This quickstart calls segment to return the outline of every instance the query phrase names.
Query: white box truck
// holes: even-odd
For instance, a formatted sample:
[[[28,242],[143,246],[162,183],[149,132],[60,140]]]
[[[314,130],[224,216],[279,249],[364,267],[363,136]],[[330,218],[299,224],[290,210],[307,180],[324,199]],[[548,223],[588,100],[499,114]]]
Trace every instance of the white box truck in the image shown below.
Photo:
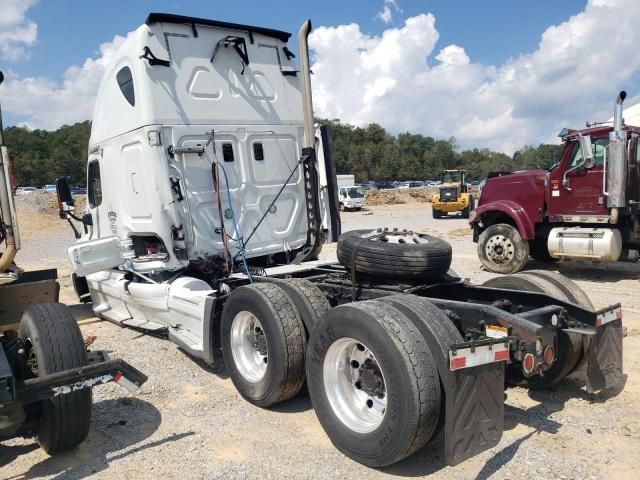
[[[355,176],[352,174],[343,174],[335,176],[337,177],[339,208],[341,211],[352,210],[359,210],[365,206],[365,197],[363,189],[355,184]]]

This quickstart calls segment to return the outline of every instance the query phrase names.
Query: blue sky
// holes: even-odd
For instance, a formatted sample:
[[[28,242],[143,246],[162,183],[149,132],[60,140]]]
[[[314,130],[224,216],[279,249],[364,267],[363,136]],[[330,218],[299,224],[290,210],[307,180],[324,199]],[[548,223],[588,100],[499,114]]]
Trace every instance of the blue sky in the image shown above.
[[[86,58],[96,55],[98,45],[111,40],[115,34],[125,35],[140,25],[151,11],[173,13],[271,27],[295,33],[305,18],[311,18],[314,26],[358,23],[366,34],[379,34],[387,25],[375,17],[383,3],[371,0],[327,0],[320,2],[309,2],[274,0],[266,1],[210,1],[116,0],[100,1],[59,0],[42,0],[29,10],[28,17],[38,25],[38,40],[31,50],[30,57],[7,65],[24,76],[39,76],[60,77],[68,66],[79,64]],[[510,57],[535,49],[541,34],[549,25],[564,21],[584,8],[587,0],[435,0],[407,1],[397,0],[402,12],[392,24],[402,23],[400,19],[429,11],[435,15],[441,44],[455,43],[463,46],[472,58],[483,63],[501,63]]]
[[[0,0],[0,67],[8,76],[0,91],[6,123],[49,129],[89,118],[102,69],[125,35],[141,24],[151,10],[271,27],[296,33],[304,18],[311,18],[315,27],[312,35],[315,113],[360,125],[376,121],[394,133],[408,130],[442,138],[455,136],[461,147],[486,147],[509,152],[522,146],[552,140],[559,125],[578,126],[588,119],[600,119],[610,111],[612,101],[618,88],[627,88],[632,102],[640,99],[640,60],[634,53],[640,40],[640,2],[633,0],[329,0],[321,2],[271,1],[160,1]]]

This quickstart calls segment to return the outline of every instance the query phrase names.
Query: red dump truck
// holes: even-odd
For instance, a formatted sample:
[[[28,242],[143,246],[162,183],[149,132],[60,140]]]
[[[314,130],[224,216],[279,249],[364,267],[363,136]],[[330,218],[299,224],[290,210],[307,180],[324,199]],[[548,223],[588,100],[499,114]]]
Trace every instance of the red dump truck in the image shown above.
[[[589,260],[598,262],[635,261],[639,259],[640,237],[640,142],[640,129],[623,124],[622,107],[626,92],[620,92],[615,103],[613,123],[587,123],[587,128],[580,130],[563,129],[560,135],[565,145],[560,161],[548,170],[541,169],[517,172],[498,172],[491,174],[482,190],[477,209],[472,214],[470,221],[481,262],[490,271],[504,274],[517,272],[523,268],[530,257],[539,261],[576,260]]]

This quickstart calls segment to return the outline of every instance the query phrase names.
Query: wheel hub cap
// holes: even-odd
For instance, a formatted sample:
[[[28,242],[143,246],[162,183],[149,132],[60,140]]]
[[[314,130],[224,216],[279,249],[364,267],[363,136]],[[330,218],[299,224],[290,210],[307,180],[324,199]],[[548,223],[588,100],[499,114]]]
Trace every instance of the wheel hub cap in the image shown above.
[[[384,243],[409,244],[427,244],[429,241],[424,234],[418,233],[404,229],[404,230],[384,228],[385,229],[380,228],[372,231],[364,237],[373,239],[372,240]]]
[[[503,235],[494,235],[488,239],[485,249],[485,252],[488,258],[495,263],[502,264],[509,262],[515,256],[515,249],[512,241]]]
[[[247,380],[251,382],[259,382],[264,376],[267,368],[268,360],[268,348],[266,338],[260,322],[252,313],[245,311],[241,311],[235,316],[231,326],[230,342],[233,359],[236,367],[242,376]]]
[[[335,415],[350,429],[359,433],[369,433],[378,428],[384,419],[387,405],[387,398],[386,385],[383,373],[372,351],[362,343],[352,338],[341,338],[334,342],[327,351],[323,365],[323,374],[325,390],[327,397]]]

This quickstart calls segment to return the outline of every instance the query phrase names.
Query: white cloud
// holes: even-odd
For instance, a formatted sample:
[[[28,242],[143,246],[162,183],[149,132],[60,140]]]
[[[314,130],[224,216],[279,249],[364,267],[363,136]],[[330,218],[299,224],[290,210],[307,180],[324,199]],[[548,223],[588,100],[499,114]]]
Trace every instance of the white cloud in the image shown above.
[[[20,78],[12,72],[8,74],[4,84],[0,88],[0,95],[3,100],[3,109],[22,119],[21,123],[33,128],[54,129],[66,124],[87,120],[92,118],[95,97],[106,66],[118,47],[125,41],[124,37],[116,35],[112,41],[100,45],[99,55],[95,58],[87,58],[81,66],[71,66],[64,73],[62,82],[57,82],[45,77],[32,77]]]
[[[309,38],[315,55],[313,84],[316,114],[360,125],[376,121],[395,133],[407,130],[444,138],[454,135],[462,146],[488,147],[511,153],[525,144],[549,141],[562,126],[580,127],[586,120],[608,118],[618,89],[626,86],[632,95],[640,72],[640,56],[633,54],[640,41],[640,4],[635,0],[589,0],[584,11],[543,32],[537,50],[506,61],[503,65],[485,65],[474,62],[460,45],[448,45],[436,51],[439,35],[432,14],[424,14],[406,19],[404,26],[386,29],[380,36],[366,36],[356,24],[317,28]]]
[[[375,18],[380,20],[386,24],[390,24],[393,20],[393,10],[397,13],[402,13],[402,11],[395,0],[384,0],[382,10],[378,12]]]
[[[37,3],[37,0],[0,0],[0,59],[14,61],[24,57],[27,53],[27,48],[35,43],[37,37],[37,25],[26,17],[27,10]]]

